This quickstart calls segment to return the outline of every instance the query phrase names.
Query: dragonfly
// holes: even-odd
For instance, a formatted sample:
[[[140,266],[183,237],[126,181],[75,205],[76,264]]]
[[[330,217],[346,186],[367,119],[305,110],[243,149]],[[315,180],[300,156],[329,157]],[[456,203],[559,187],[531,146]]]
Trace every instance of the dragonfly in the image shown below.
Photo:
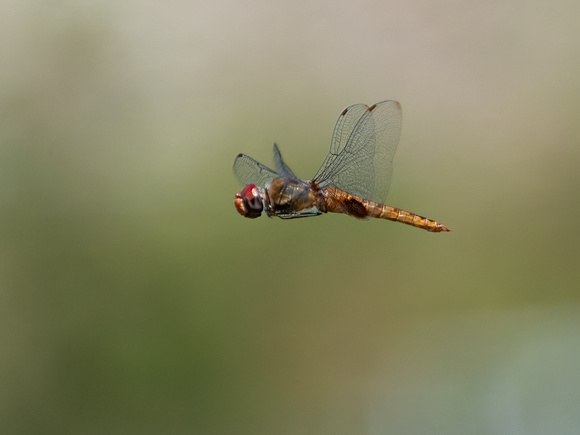
[[[245,218],[256,218],[264,215],[288,219],[317,216],[326,213],[341,213],[359,219],[377,218],[399,222],[432,232],[449,232],[449,228],[431,219],[385,204],[393,172],[393,159],[400,136],[402,119],[401,105],[396,101],[388,100],[369,106],[359,103],[342,110],[334,128],[329,153],[315,176],[310,180],[299,179],[284,161],[277,145],[273,146],[275,171],[245,154],[237,154],[232,168],[235,176],[244,188],[235,195],[235,208]]]

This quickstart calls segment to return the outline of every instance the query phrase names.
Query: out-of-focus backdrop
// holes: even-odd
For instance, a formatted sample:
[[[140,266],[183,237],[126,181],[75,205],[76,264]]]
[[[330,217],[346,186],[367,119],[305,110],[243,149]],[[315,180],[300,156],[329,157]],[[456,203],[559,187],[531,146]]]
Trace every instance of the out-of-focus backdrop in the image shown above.
[[[577,1],[495,1],[229,2],[6,1],[0,15],[0,428],[2,433],[343,434],[535,434],[580,432],[580,222],[580,79],[580,7]],[[233,208],[233,196],[239,189],[231,169],[235,155],[242,151],[269,165],[275,140],[298,177],[309,179],[324,160],[338,114],[350,104],[375,102],[396,98],[403,106],[403,126],[388,203],[440,221],[453,231],[438,235],[387,221],[360,222],[338,214],[291,221],[242,219]]]

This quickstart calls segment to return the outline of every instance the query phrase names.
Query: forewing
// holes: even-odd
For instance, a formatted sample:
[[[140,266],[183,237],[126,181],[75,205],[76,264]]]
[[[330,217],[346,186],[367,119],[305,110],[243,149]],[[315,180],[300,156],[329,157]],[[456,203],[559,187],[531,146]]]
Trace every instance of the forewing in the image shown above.
[[[293,172],[286,164],[283,159],[277,144],[274,144],[273,148],[275,167],[278,173],[288,178],[292,178],[296,179],[297,177]]]
[[[248,156],[243,154],[238,154],[233,165],[233,171],[235,176],[242,185],[254,184],[263,188],[267,182],[270,182],[274,179],[280,177],[277,173],[271,169]]]
[[[368,111],[368,106],[364,104],[351,105],[343,111],[339,117],[335,125],[332,137],[331,145],[329,153],[313,180],[321,178],[327,170],[333,167],[333,164],[347,144],[348,139],[356,125],[364,114]]]
[[[381,203],[385,201],[388,191],[392,175],[392,162],[400,136],[401,126],[401,108],[399,103],[395,101],[384,101],[373,106],[357,105],[349,107],[340,116],[335,127],[330,151],[323,165],[313,180],[322,187],[334,187],[365,199]]]

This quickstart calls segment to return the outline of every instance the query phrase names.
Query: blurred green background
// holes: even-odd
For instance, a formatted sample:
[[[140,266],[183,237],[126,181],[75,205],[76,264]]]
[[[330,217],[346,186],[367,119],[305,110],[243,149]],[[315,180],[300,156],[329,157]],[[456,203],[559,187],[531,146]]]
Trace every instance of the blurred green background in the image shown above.
[[[9,1],[0,6],[0,229],[0,433],[155,434],[427,434],[571,434],[580,432],[580,228],[579,217],[580,155],[580,5],[574,1],[427,1],[167,2]],[[325,157],[338,114],[352,103],[372,104],[385,99],[399,100],[403,107],[403,127],[388,204],[435,219],[453,229],[449,234],[434,234],[386,221],[361,222],[338,214],[290,221],[241,218],[232,204],[238,185],[230,167],[240,151],[270,165],[272,143],[276,140],[289,164],[300,178],[310,179]]]

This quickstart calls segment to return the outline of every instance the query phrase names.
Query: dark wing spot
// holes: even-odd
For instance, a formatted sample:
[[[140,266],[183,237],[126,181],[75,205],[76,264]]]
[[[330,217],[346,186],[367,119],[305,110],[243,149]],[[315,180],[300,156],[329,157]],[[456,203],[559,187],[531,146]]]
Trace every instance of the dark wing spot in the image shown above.
[[[341,116],[347,115],[345,114],[348,112],[348,108],[344,109],[344,110],[341,114]]]
[[[351,198],[344,201],[343,204],[348,214],[357,218],[365,218],[368,216],[368,212],[362,203],[355,199]]]
[[[371,112],[376,108],[376,104],[372,105],[369,109],[368,108],[369,112]]]

